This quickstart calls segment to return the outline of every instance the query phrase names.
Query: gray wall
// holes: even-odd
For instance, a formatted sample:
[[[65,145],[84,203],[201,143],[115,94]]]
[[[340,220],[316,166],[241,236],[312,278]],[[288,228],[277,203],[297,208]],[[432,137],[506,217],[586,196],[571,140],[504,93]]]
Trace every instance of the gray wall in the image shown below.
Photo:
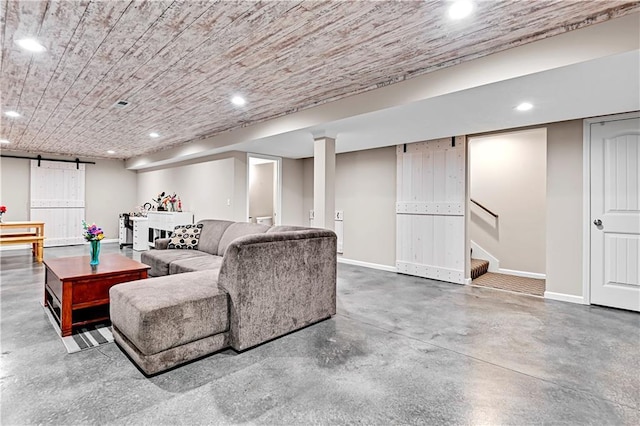
[[[183,210],[193,212],[196,220],[211,218],[239,221],[247,221],[247,153],[234,152],[205,158],[201,161],[196,160],[153,170],[139,172],[137,189],[138,205],[148,201],[161,191],[175,192],[182,198]],[[283,159],[282,164],[283,187],[282,192],[282,224],[304,225],[302,211],[303,181],[303,160]]]
[[[313,198],[314,190],[314,169],[313,165],[314,159],[312,158],[307,158],[303,160],[303,204],[304,224],[308,226],[310,223],[309,217],[309,213],[314,207],[314,202]]]
[[[396,255],[396,219],[395,214],[396,192],[396,159],[395,146],[342,154],[336,156],[336,210],[344,210],[344,225],[343,257],[350,259],[395,267]]]
[[[550,292],[582,296],[582,189],[583,159],[582,119],[565,122],[547,124],[547,149],[545,226],[546,230],[545,256],[546,290]],[[336,166],[336,208],[345,211],[344,258],[389,265],[395,265],[395,216],[394,212],[395,198],[396,162],[394,148],[390,147],[337,155]],[[308,211],[313,205],[313,158],[303,161],[303,198],[304,222],[308,223]]]
[[[217,159],[158,170],[137,173],[124,169],[123,162],[103,160],[87,167],[87,219],[103,225],[108,238],[117,238],[117,214],[148,201],[160,191],[177,191],[183,201],[183,208],[194,211],[196,218],[227,218],[233,220],[246,220],[246,154],[235,154],[225,159]],[[395,265],[395,183],[396,163],[394,147],[338,154],[336,168],[336,207],[345,211],[344,258],[387,265]],[[582,119],[546,125],[547,133],[546,267],[547,291],[580,296],[582,291]],[[283,224],[308,224],[308,212],[313,206],[313,159],[284,160],[283,165]],[[7,220],[28,220],[29,180],[29,162],[25,160],[2,158],[0,162],[1,190],[0,202],[8,207]],[[137,198],[132,188],[137,188]],[[232,205],[227,207],[227,199]]]
[[[496,219],[471,202],[471,209],[469,235],[472,240],[499,260],[501,268],[520,271],[544,274],[546,269],[546,168],[547,160],[546,145],[547,141],[545,128],[469,138],[470,197],[483,205],[498,215]]]
[[[30,180],[30,161],[22,159],[0,158],[0,185],[1,189],[0,198],[0,204],[7,206],[7,211],[3,216],[4,221],[16,221],[29,220]],[[19,153],[12,153],[14,155],[19,155]]]
[[[86,188],[85,199],[85,217],[88,222],[94,222],[103,228],[107,239],[118,239],[119,213],[131,211],[136,205],[136,194],[132,189],[136,187],[136,172],[125,169],[123,160],[91,160],[96,162],[96,165],[86,164],[85,181]],[[1,188],[0,203],[7,206],[8,211],[3,218],[8,221],[29,220],[30,174],[30,161],[24,159],[0,158],[0,164]],[[32,157],[32,154],[11,152],[10,155],[23,155]],[[70,158],[47,155],[47,158]]]
[[[296,225],[301,226],[309,224],[305,217],[309,217],[304,212],[304,204],[303,200],[304,190],[304,160],[288,159],[282,158],[282,187],[281,202],[282,206],[281,221],[282,225]]]
[[[582,296],[583,278],[582,246],[583,242],[582,227],[583,195],[583,120],[573,120],[565,122],[554,123],[547,126],[547,195],[546,268],[547,272],[546,291],[578,296]]]
[[[274,180],[275,162],[250,165],[249,196],[249,216],[254,219],[257,217],[262,217],[266,216],[273,217],[274,209]]]
[[[344,212],[343,258],[388,266],[395,266],[396,223],[395,216],[396,190],[396,160],[395,147],[380,148],[336,155],[336,198],[335,203],[336,209]],[[313,208],[313,159],[304,159],[304,201],[305,211],[308,219],[308,211]]]
[[[241,221],[246,221],[246,160],[242,160],[242,155],[233,154],[222,158],[214,158],[207,161],[192,163],[149,171],[139,172],[137,184],[138,204],[141,205],[152,200],[160,192],[175,193],[181,198],[183,211],[193,212],[195,221],[211,218]]]

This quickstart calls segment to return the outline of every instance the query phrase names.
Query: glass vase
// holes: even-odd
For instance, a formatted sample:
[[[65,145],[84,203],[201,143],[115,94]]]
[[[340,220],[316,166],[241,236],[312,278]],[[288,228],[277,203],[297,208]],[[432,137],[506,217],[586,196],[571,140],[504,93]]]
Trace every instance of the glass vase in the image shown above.
[[[94,266],[99,264],[100,242],[101,241],[95,240],[94,241],[90,241],[90,265]]]

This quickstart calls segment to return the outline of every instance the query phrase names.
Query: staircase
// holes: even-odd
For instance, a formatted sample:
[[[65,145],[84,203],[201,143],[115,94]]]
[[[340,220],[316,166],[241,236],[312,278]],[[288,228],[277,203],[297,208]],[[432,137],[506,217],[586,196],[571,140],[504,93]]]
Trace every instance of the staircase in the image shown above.
[[[471,258],[471,278],[475,281],[473,284],[479,286],[493,288],[538,296],[543,296],[545,289],[545,280],[541,279],[526,278],[522,277],[497,273],[488,273],[489,261]],[[475,280],[482,276],[482,278],[476,281]]]
[[[475,259],[471,258],[471,279],[473,280],[488,272],[489,265],[489,261],[480,259]]]

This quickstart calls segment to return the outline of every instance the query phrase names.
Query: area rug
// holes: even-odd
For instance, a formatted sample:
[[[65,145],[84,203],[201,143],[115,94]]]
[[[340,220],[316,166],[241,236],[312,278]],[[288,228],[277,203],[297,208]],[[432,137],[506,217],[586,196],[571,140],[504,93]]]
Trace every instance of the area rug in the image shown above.
[[[493,288],[539,296],[543,296],[545,289],[545,280],[541,279],[535,279],[495,273],[486,273],[477,278],[472,281],[473,286],[474,285]]]
[[[44,307],[43,308],[58,337],[60,337],[68,353],[73,353],[111,343],[115,340],[110,327],[105,324],[100,324],[84,327],[74,331],[71,336],[63,337],[60,336],[60,328],[57,322],[48,308]]]

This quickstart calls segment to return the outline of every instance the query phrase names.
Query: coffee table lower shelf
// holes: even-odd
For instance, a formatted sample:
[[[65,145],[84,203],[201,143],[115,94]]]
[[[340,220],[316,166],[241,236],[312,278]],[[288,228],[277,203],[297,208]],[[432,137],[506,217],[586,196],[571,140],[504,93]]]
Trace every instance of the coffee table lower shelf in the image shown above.
[[[71,319],[72,318],[71,324],[72,330],[84,326],[97,323],[110,323],[109,310],[109,299],[95,306],[85,307],[72,307]],[[48,299],[46,305],[62,330],[61,310],[61,304],[52,293],[45,289],[45,297]]]

